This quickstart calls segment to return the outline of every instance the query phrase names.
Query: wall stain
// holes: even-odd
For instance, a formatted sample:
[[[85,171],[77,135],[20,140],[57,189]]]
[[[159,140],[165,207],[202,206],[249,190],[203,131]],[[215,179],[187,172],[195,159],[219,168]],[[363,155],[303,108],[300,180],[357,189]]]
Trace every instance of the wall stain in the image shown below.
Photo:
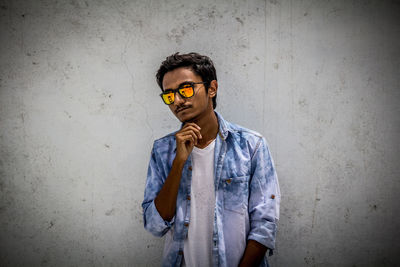
[[[348,223],[349,222],[350,212],[350,208],[346,208],[346,211],[344,216],[345,220],[345,223]]]
[[[302,99],[298,101],[298,105],[302,107],[304,107],[308,106],[307,100],[306,99]]]
[[[4,191],[5,187],[4,183],[1,179],[0,181],[0,191]],[[0,167],[2,165],[0,161]]]
[[[244,24],[243,20],[238,17],[234,18],[243,26]]]
[[[64,112],[69,118],[73,118],[72,117],[68,112],[64,110]]]
[[[305,263],[308,265],[312,264],[310,265],[315,266],[315,260],[314,256],[310,255],[310,253],[311,252],[307,251],[307,256],[305,257],[304,258]]]
[[[51,222],[50,220],[49,225],[47,228],[47,230],[51,229],[55,224],[52,220]]]
[[[376,204],[371,205],[373,204],[369,205],[371,213],[373,211],[377,211],[378,207]]]
[[[178,44],[181,44],[182,42],[182,38],[185,36],[186,32],[185,28],[183,26],[180,30],[176,28],[172,29],[170,33],[167,33],[167,38],[172,41],[174,41]]]
[[[115,211],[115,210],[113,207],[112,209],[105,212],[105,215],[108,216],[114,215]]]
[[[340,15],[340,11],[342,11],[345,9],[341,8],[334,7],[333,9],[328,12],[326,16],[328,17],[331,16],[338,17]]]
[[[316,206],[318,201],[320,201],[320,197],[319,199],[318,194],[319,186],[317,185],[315,192],[315,198],[314,205],[312,213],[312,218],[311,233],[314,226],[315,222],[315,220]]]

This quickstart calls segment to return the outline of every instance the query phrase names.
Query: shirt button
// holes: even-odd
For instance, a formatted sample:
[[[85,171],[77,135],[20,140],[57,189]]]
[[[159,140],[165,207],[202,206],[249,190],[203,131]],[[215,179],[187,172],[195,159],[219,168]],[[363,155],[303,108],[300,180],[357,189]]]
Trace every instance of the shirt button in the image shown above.
[[[192,166],[189,166],[188,168],[191,172],[192,170]]]
[[[271,196],[271,199],[274,199],[275,197],[275,195],[273,193]]]
[[[191,200],[191,198],[189,194],[186,199],[189,200]]]
[[[187,227],[189,226],[189,223],[186,222],[185,224],[184,222],[184,226]]]
[[[232,180],[230,177],[228,180],[225,181],[229,184],[230,184]]]

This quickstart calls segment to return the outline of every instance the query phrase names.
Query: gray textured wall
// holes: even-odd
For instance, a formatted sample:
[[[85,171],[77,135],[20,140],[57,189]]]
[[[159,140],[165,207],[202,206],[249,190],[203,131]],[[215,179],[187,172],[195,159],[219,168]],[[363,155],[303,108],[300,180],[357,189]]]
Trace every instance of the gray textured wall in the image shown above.
[[[282,192],[281,216],[275,254],[271,259],[272,266],[394,266],[400,263],[399,145],[400,127],[400,19],[400,3],[396,1],[263,1],[259,0],[189,1],[97,1],[93,0],[49,1],[8,1],[0,0],[0,266],[158,266],[161,260],[162,239],[154,238],[143,229],[141,203],[152,141],[176,129],[180,125],[160,99],[154,75],[161,61],[175,51],[204,53],[214,58],[219,78],[218,111],[229,120],[261,132],[268,140],[276,163]]]

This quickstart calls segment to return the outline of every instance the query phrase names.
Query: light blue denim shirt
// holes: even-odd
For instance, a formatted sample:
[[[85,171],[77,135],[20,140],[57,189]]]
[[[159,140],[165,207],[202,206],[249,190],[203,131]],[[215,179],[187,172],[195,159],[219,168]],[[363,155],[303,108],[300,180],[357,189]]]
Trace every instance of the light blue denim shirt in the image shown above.
[[[270,256],[275,248],[275,240],[279,216],[280,192],[278,180],[274,164],[266,140],[258,133],[224,120],[220,114],[216,112],[219,124],[219,134],[217,135],[214,154],[215,162],[214,168],[216,205],[214,211],[213,242],[213,266],[237,266],[244,252],[247,240],[252,239],[264,245],[270,249]],[[175,132],[154,141],[149,164],[147,178],[142,206],[143,210],[144,227],[154,235],[160,237],[166,235],[163,257],[163,266],[181,266],[183,257],[184,239],[187,238],[190,221],[191,161],[191,154],[185,163],[182,173],[177,199],[175,217],[170,221],[163,220],[155,206],[154,200],[161,189],[169,173],[176,154]],[[268,266],[267,256],[265,256],[260,266]]]

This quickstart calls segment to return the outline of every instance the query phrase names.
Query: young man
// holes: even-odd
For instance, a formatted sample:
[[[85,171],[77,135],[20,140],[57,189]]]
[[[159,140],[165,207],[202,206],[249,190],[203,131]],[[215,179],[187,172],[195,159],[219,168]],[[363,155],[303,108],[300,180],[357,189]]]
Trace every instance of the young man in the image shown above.
[[[268,248],[271,256],[275,246],[276,227],[279,216],[280,190],[274,165],[265,139],[258,133],[224,120],[220,114],[215,111],[218,85],[216,73],[213,63],[208,57],[193,53],[181,55],[177,53],[166,58],[157,72],[157,81],[162,91],[161,98],[174,114],[182,123],[181,129],[154,142],[149,165],[143,204],[144,227],[153,234],[160,237],[166,234],[162,266],[268,266],[266,254]]]

